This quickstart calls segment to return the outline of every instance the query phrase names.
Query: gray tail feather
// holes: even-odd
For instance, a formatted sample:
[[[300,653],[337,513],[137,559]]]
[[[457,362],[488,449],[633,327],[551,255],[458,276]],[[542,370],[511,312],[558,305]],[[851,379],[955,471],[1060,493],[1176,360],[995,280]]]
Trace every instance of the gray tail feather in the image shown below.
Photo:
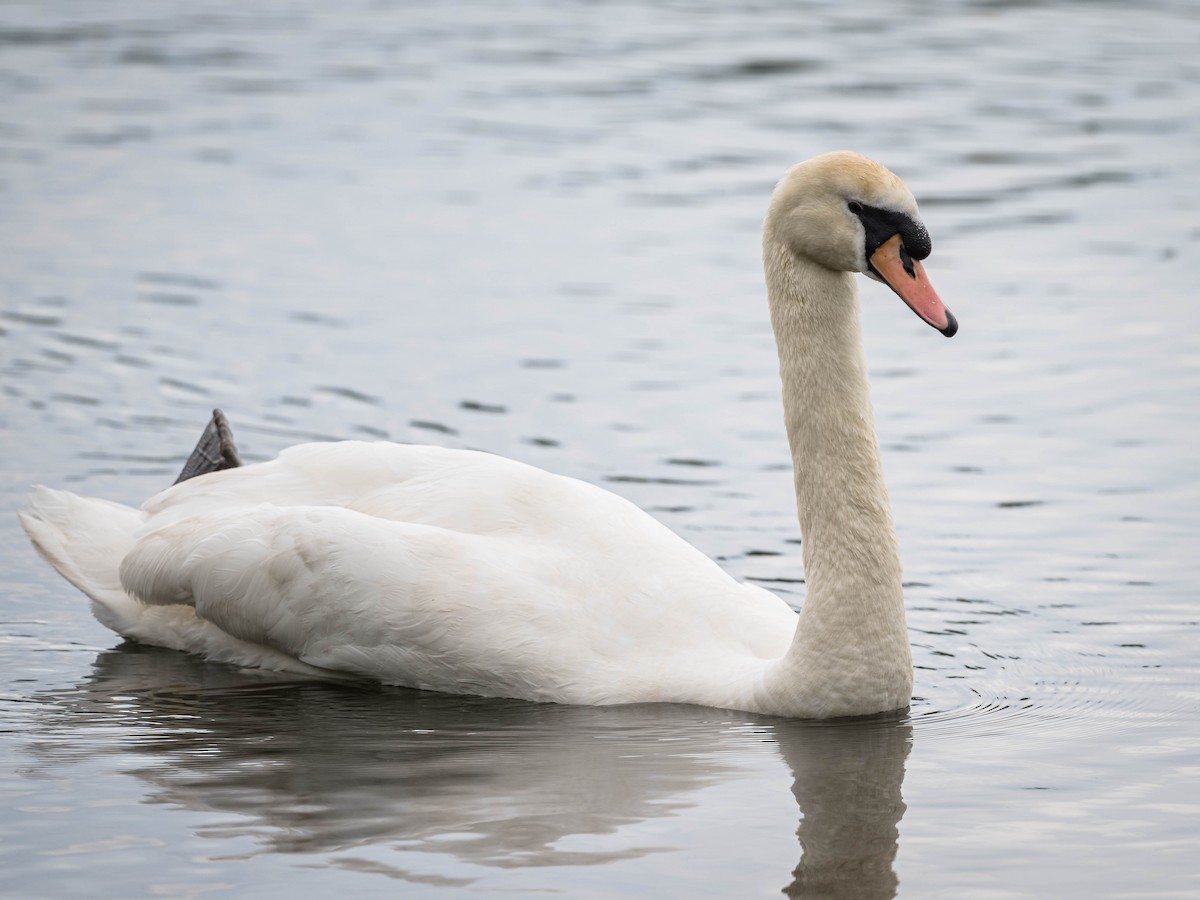
[[[241,466],[242,462],[234,441],[231,428],[223,412],[214,408],[211,419],[187,461],[175,483],[176,484],[197,476],[220,470]]]

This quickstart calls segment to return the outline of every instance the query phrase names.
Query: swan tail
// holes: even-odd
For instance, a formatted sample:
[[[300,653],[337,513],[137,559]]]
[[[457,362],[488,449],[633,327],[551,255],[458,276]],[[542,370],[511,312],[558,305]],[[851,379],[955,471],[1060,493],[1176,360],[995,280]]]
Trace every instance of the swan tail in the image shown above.
[[[212,472],[241,466],[242,462],[233,437],[232,430],[224,413],[219,409],[214,409],[210,421],[175,482],[177,484],[194,477]]]
[[[26,509],[18,511],[18,519],[38,552],[68,581],[90,598],[94,615],[105,626],[126,637],[145,640],[146,605],[126,591],[121,579],[120,565],[136,546],[135,535],[144,524],[144,515],[138,510],[102,499],[83,497],[69,492],[36,486]],[[242,464],[228,421],[220,409],[214,409],[208,424],[175,483]],[[149,641],[170,646],[174,640]]]
[[[63,577],[90,598],[94,615],[105,626],[128,637],[140,615],[142,604],[127,594],[120,583],[119,564],[135,545],[134,532],[141,526],[141,514],[135,509],[105,500],[84,497],[68,492],[37,486],[27,508],[17,513],[22,526],[37,550]]]
[[[196,654],[215,661],[309,676],[329,677],[333,674],[307,665],[286,654],[232,637],[216,626],[197,617],[192,606],[172,602],[161,595],[155,598],[160,605],[148,605],[130,594],[121,583],[120,566],[137,545],[134,534],[143,525],[140,511],[101,499],[84,497],[39,486],[35,489],[27,508],[17,512],[21,523],[37,550],[62,576],[91,599],[93,614],[100,623],[126,638],[148,644]]]

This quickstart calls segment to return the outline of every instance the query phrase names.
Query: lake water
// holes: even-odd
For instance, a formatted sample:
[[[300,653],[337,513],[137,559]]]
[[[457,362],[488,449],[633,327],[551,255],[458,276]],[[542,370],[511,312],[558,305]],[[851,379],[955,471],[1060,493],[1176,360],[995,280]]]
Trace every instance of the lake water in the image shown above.
[[[1200,895],[1200,552],[1200,303],[1200,8],[1191,2],[665,3],[143,3],[5,2],[0,9],[0,893],[6,897],[572,896],[881,898],[1188,897]],[[927,270],[962,326],[947,342],[879,285],[863,282],[865,326],[878,426],[905,564],[917,693],[907,716],[819,725],[689,707],[583,709],[296,682],[124,643],[93,621],[82,598],[36,557],[11,515],[35,482],[135,503],[172,481],[214,405],[227,410],[246,456],[260,460],[299,440],[368,437],[482,448],[604,485],[649,510],[733,572],[801,604],[803,585],[776,366],[758,254],[760,220],[774,182],[791,162],[843,146],[875,156],[907,179],[935,242]]]

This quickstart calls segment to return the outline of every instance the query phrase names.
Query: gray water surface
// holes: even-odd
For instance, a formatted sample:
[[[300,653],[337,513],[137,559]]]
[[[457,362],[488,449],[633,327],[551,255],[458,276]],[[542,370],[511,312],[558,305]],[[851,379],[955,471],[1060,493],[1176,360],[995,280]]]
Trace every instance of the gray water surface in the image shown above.
[[[1141,4],[1005,2],[669,4],[152,3],[0,3],[0,894],[13,897],[515,895],[863,898],[1190,897],[1200,893],[1200,673],[1198,669],[1200,284],[1200,10],[1185,0]],[[758,254],[760,220],[775,179],[797,159],[845,146],[879,158],[908,181],[934,238],[928,272],[963,328],[947,342],[873,282],[861,285],[876,417],[903,553],[917,678],[912,708],[902,717],[818,725],[682,706],[581,709],[293,681],[124,643],[90,618],[85,600],[36,558],[11,514],[36,482],[135,503],[172,482],[214,405],[228,411],[247,458],[264,459],[301,440],[380,438],[486,449],[606,486],[648,510],[731,571],[800,605],[804,588],[776,366]]]

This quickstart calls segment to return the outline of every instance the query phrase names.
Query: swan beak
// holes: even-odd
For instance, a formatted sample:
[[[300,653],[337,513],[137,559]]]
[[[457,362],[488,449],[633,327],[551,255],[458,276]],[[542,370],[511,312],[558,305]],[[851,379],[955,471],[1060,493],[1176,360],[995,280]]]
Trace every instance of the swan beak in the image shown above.
[[[920,261],[912,258],[905,248],[900,235],[896,234],[883,243],[870,257],[870,270],[896,292],[917,315],[947,337],[953,336],[959,327],[956,319],[940,299],[928,279]]]

